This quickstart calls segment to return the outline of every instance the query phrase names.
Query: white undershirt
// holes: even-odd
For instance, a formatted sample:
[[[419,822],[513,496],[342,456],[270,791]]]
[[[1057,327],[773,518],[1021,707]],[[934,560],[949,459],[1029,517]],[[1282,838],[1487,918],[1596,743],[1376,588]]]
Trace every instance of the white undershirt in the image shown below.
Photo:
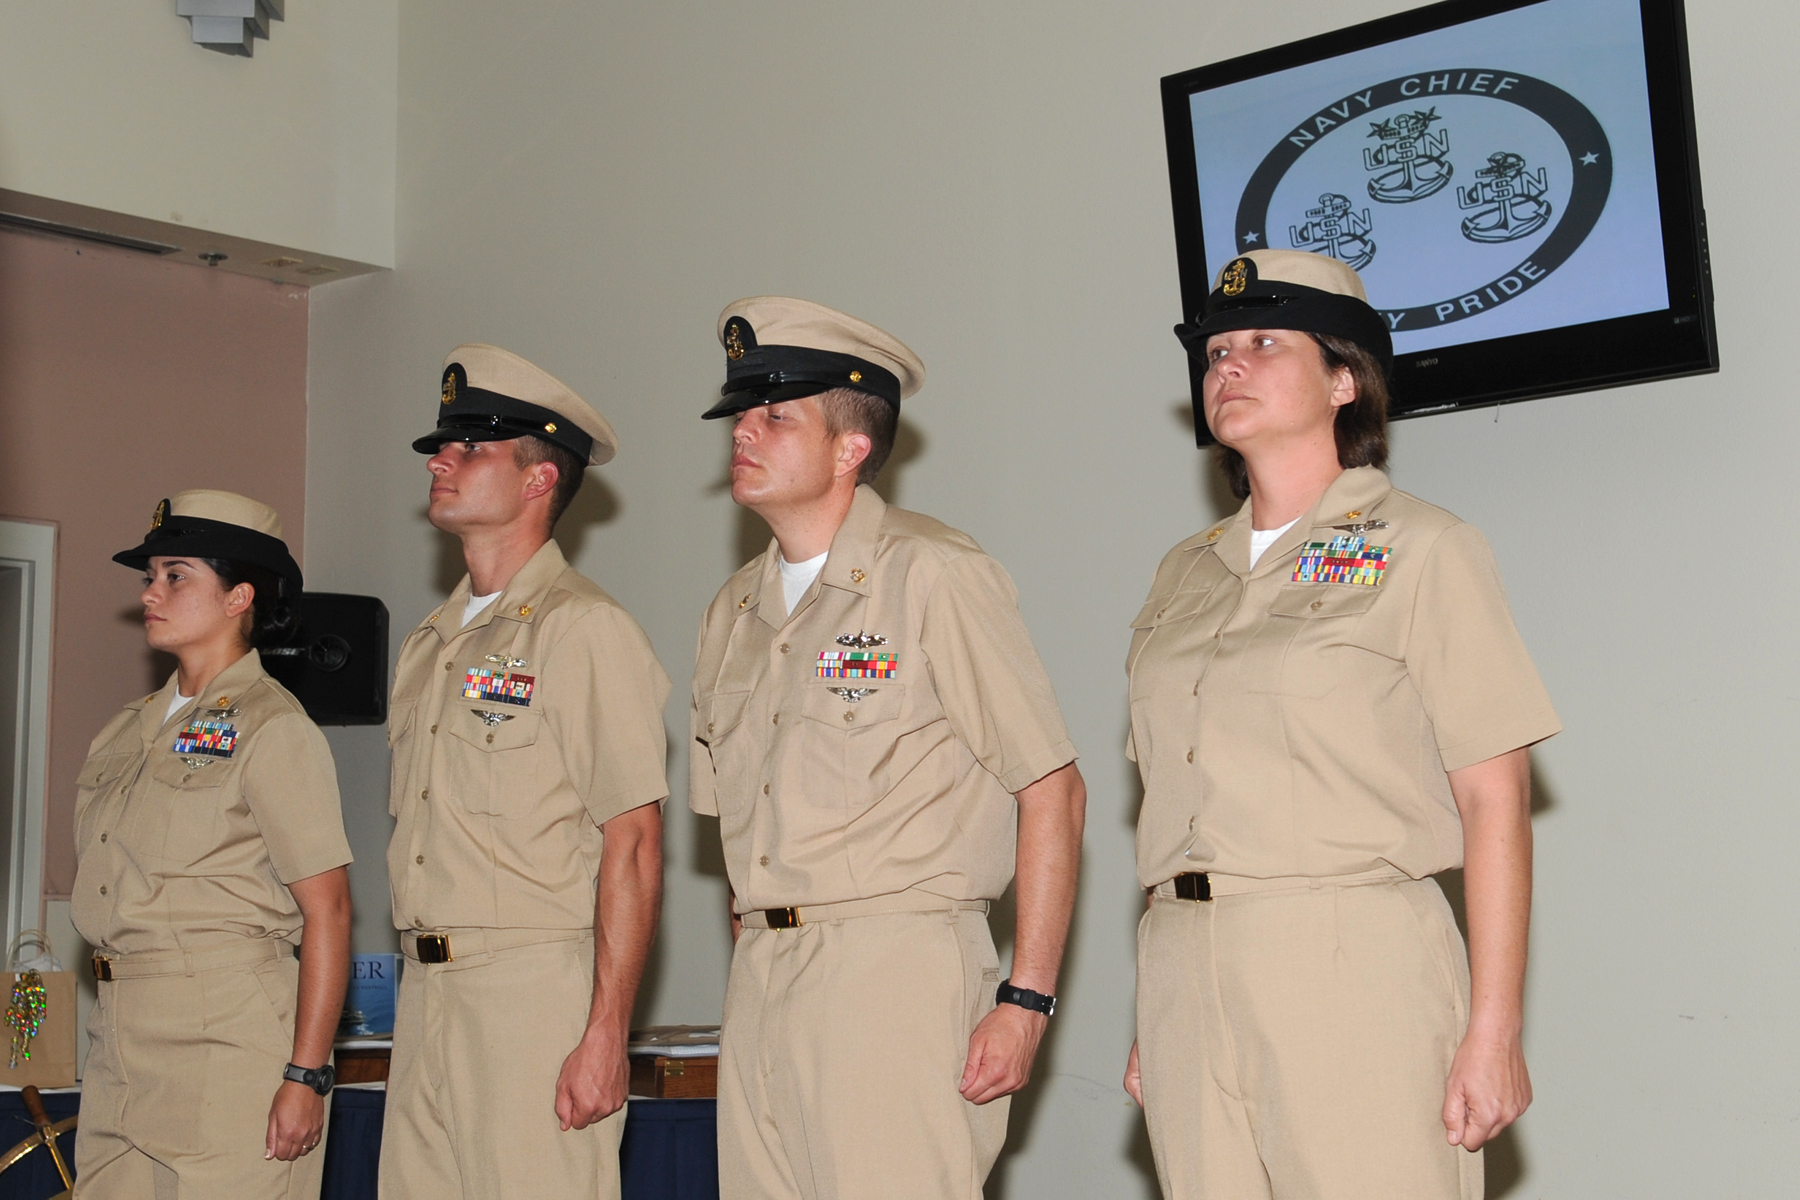
[[[1277,529],[1265,531],[1251,529],[1250,565],[1253,569],[1260,558],[1268,549],[1298,521],[1298,517]]]
[[[780,559],[779,566],[787,612],[791,614],[800,599],[818,576],[828,556],[827,552],[799,563],[790,563],[784,558]]]
[[[183,707],[193,702],[196,697],[180,695],[179,686],[171,701],[165,717],[165,725]]]
[[[462,625],[466,626],[500,596],[501,592],[497,592],[483,596],[477,596],[471,595],[465,605]]]

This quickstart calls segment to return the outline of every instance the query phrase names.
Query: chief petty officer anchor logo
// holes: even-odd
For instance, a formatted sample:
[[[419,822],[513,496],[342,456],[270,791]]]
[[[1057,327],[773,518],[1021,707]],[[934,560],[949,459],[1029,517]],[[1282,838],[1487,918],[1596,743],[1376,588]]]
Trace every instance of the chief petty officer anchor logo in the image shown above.
[[[1394,332],[1420,330],[1475,316],[1525,293],[1567,261],[1595,227],[1608,199],[1612,175],[1611,145],[1597,119],[1578,99],[1552,84],[1527,75],[1482,67],[1453,67],[1392,78],[1328,104],[1291,128],[1257,166],[1241,195],[1236,217],[1238,254],[1267,244],[1269,209],[1279,184],[1305,153],[1337,130],[1362,128],[1381,145],[1365,149],[1365,167],[1376,173],[1366,183],[1370,196],[1383,204],[1404,204],[1412,220],[1430,206],[1417,203],[1447,187],[1453,173],[1448,132],[1432,130],[1437,107],[1418,108],[1432,97],[1453,96],[1501,101],[1535,115],[1558,134],[1568,153],[1569,191],[1559,219],[1535,249],[1459,294],[1408,307],[1378,308]],[[1469,242],[1502,246],[1541,230],[1554,216],[1545,164],[1533,170],[1512,150],[1483,147],[1492,151],[1470,186],[1456,188],[1452,214],[1463,209],[1459,231]],[[1289,226],[1290,242],[1297,248],[1330,254],[1360,269],[1376,254],[1369,211],[1356,212],[1346,196],[1327,191],[1303,224]],[[1407,111],[1385,118],[1377,114],[1405,105]]]

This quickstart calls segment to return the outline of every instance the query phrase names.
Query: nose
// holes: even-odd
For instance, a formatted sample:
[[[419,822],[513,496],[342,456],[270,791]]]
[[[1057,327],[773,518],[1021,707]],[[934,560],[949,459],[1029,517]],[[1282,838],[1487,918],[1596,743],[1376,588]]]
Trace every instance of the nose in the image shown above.
[[[447,451],[449,443],[445,443],[436,454],[430,457],[426,465],[428,470],[435,475],[443,475],[448,473],[451,469],[452,464]]]

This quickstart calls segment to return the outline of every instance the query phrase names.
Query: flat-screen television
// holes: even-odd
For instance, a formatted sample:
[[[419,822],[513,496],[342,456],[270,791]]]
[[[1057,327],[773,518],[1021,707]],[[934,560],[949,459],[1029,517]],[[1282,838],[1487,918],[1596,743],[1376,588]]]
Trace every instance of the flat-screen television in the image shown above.
[[[1162,82],[1184,320],[1201,311],[1215,275],[1233,256],[1262,247],[1329,254],[1356,267],[1395,340],[1392,417],[1503,403],[1719,369],[1681,0],[1450,0],[1438,4],[1167,77]],[[1189,360],[1194,394],[1198,397],[1205,364]]]

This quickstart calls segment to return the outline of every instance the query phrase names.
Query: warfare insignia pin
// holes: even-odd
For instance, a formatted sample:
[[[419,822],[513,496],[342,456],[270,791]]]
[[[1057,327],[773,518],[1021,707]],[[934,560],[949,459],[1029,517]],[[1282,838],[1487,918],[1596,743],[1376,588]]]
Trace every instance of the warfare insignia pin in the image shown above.
[[[218,760],[213,758],[203,758],[191,756],[179,756],[181,761],[189,770],[196,771],[211,765]]]
[[[472,712],[487,726],[491,728],[503,722],[513,719],[513,715],[480,709],[473,709]]]
[[[153,512],[152,520],[150,526],[150,533],[160,529],[169,513],[170,503],[168,499],[162,499],[158,504]]]
[[[821,651],[817,661],[816,674],[817,678],[852,678],[893,679],[897,677],[897,655],[859,650],[845,651]]]
[[[1292,583],[1328,583],[1379,586],[1392,552],[1390,547],[1369,546],[1364,537],[1346,534],[1327,542],[1309,542],[1302,549],[1296,560]]]
[[[228,719],[233,718],[240,714],[241,709],[237,706],[233,705],[226,707],[215,707],[206,709],[206,715],[213,718]]]
[[[1254,268],[1253,263],[1246,258],[1241,257],[1232,261],[1226,268],[1221,277],[1221,289],[1225,296],[1235,298],[1245,291],[1252,279]]]
[[[860,631],[854,635],[848,634],[839,635],[835,640],[837,644],[856,649],[867,649],[888,644],[888,639],[883,635],[876,635]]]
[[[172,746],[173,752],[180,756],[192,756],[210,759],[228,759],[233,756],[239,733],[228,721],[196,721],[190,723],[179,731]]]
[[[860,688],[830,687],[825,690],[851,703],[856,703],[879,690],[874,688]]]
[[[508,669],[522,668],[528,665],[527,660],[516,658],[503,654],[489,654],[485,656],[486,661],[498,664]]]
[[[1377,519],[1372,519],[1365,522],[1357,522],[1330,526],[1330,528],[1353,534],[1360,534],[1372,530],[1388,529],[1388,524],[1385,520]]]
[[[534,688],[535,677],[471,667],[466,673],[461,692],[464,699],[495,701],[512,705],[529,706]]]

